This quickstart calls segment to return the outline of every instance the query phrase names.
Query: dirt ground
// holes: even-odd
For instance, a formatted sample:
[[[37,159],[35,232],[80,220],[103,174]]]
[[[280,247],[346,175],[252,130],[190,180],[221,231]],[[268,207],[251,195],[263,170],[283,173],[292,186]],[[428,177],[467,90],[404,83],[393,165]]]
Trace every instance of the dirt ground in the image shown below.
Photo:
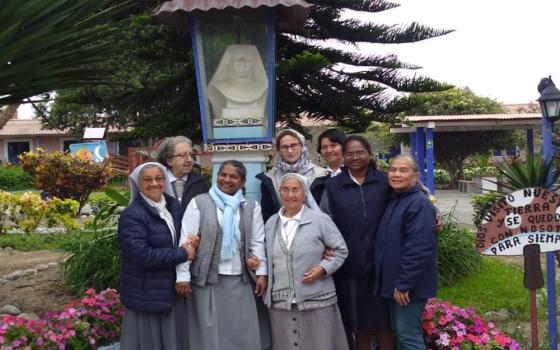
[[[76,296],[68,293],[62,288],[59,268],[55,267],[47,270],[41,271],[36,275],[24,277],[0,285],[0,307],[9,304],[16,306],[23,312],[28,313],[35,313],[39,316],[49,311],[61,310],[63,306],[72,300],[76,299]],[[15,271],[32,268],[39,264],[46,264],[50,262],[59,262],[62,254],[57,252],[47,251],[20,252],[16,251],[8,252],[2,250],[0,253],[0,278],[5,275]]]

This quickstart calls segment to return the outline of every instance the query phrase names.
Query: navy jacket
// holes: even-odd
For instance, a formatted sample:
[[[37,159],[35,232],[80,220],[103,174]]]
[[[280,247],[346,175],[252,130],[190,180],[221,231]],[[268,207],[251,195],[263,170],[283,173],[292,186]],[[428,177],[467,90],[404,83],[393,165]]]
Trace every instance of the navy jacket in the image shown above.
[[[437,259],[438,249],[438,236],[434,233],[435,219],[435,210],[428,198],[418,185],[406,192],[394,193],[387,207],[377,234],[375,253],[376,287],[376,295],[387,298],[393,298],[393,292],[395,288],[403,292],[409,291],[410,299],[426,299],[436,296],[438,281]]]
[[[350,178],[348,168],[344,167],[341,174],[329,179],[325,184],[325,188],[328,204],[327,208],[322,202],[323,209],[330,214],[345,240],[348,248],[349,254],[343,266],[336,274],[353,277],[362,277],[369,273],[373,273],[375,236],[382,216],[393,189],[388,185],[387,174],[370,166],[365,180],[361,186],[356,183]]]
[[[119,292],[122,303],[127,307],[136,310],[154,312],[165,312],[170,310],[175,297],[176,265],[187,260],[186,252],[174,244],[170,231],[165,222],[157,213],[158,212],[139,195],[122,213],[118,225],[118,236],[121,253],[120,284]],[[167,208],[172,215],[176,224],[177,238],[180,233],[181,209],[177,201],[164,193],[167,204]]]

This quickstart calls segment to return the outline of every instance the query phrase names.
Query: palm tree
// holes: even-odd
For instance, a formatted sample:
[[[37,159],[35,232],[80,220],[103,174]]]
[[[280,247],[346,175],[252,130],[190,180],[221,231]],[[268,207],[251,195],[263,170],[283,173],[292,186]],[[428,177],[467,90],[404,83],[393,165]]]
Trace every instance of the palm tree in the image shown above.
[[[87,85],[111,82],[111,72],[98,63],[105,60],[113,54],[115,50],[110,42],[101,40],[113,30],[119,14],[131,6],[132,1],[116,0],[3,0],[0,9],[0,106],[20,103],[26,98],[50,91]]]

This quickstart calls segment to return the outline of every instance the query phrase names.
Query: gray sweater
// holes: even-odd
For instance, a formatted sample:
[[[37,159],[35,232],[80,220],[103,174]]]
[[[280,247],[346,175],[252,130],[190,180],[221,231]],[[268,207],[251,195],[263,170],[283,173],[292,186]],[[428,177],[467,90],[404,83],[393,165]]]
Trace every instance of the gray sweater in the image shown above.
[[[305,303],[326,294],[335,293],[335,287],[331,275],[342,265],[348,254],[347,248],[343,237],[330,217],[321,212],[305,207],[302,213],[301,220],[291,245],[291,256],[289,266],[293,280],[293,288],[295,289],[296,301],[299,310],[309,309],[318,307],[315,303]],[[272,304],[271,290],[274,282],[273,254],[274,243],[281,230],[281,219],[276,213],[267,222],[265,226],[265,238],[268,261],[269,286],[264,297],[264,302],[269,308]],[[302,282],[304,274],[311,268],[319,265],[324,268],[327,274],[314,282],[309,284]],[[331,261],[322,258],[326,246],[334,249],[335,255]]]

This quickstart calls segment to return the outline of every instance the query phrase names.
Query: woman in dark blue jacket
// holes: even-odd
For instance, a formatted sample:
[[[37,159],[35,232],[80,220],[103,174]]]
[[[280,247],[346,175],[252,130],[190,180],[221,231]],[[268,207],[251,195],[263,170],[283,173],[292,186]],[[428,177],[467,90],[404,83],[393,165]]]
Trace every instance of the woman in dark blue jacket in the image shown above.
[[[178,202],[164,192],[171,193],[171,187],[164,174],[165,167],[158,163],[149,162],[139,166],[130,174],[131,203],[123,212],[120,218],[118,228],[118,236],[121,253],[120,286],[119,290],[122,303],[125,307],[120,347],[124,350],[167,350],[186,349],[186,314],[184,300],[175,294],[176,265],[188,260],[187,250],[193,257],[192,242],[188,242],[179,247],[177,243],[180,231],[181,209]]]
[[[385,211],[377,234],[375,246],[376,294],[386,299],[389,306],[393,331],[395,335],[398,350],[409,349],[426,349],[423,339],[422,322],[422,315],[427,299],[435,296],[438,282],[437,265],[438,237],[434,234],[435,210],[418,181],[419,177],[418,166],[413,158],[406,156],[397,156],[391,162],[388,174],[389,183],[393,189],[394,193]]]
[[[371,146],[363,136],[352,135],[347,138],[343,148],[343,153],[345,164],[340,174],[326,181],[326,194],[322,197],[321,208],[330,215],[345,239],[349,254],[344,264],[334,275],[338,302],[349,345],[354,350],[370,349],[372,334],[374,331],[381,350],[393,349],[393,345],[388,312],[385,304],[381,299],[374,296],[374,249],[375,237],[382,216],[392,192],[385,173],[377,169],[372,157]]]

